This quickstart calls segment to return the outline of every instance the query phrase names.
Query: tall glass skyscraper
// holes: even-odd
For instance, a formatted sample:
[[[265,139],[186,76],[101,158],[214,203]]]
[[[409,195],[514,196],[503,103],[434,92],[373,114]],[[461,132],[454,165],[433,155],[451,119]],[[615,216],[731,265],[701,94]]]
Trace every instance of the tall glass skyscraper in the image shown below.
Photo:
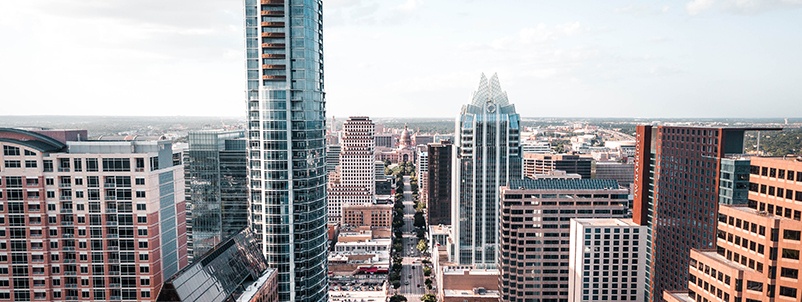
[[[245,23],[247,83],[248,137],[250,222],[270,266],[278,270],[279,300],[284,301],[327,301],[327,261],[325,143],[325,103],[323,89],[322,6],[321,0],[245,0]]]
[[[452,225],[455,239],[454,260],[460,264],[474,265],[478,268],[494,268],[498,259],[499,187],[507,185],[511,179],[522,179],[519,124],[520,118],[513,105],[509,103],[506,93],[501,89],[497,75],[493,75],[489,80],[482,74],[478,90],[473,94],[472,103],[463,106],[460,115],[456,120],[455,144],[452,169],[453,173],[452,182]]]
[[[188,226],[191,230],[191,247],[190,256],[193,261],[199,258],[229,237],[240,233],[241,229],[247,226],[248,216],[246,166],[247,168],[246,143],[243,130],[202,130],[189,132],[188,137],[189,146],[185,158],[185,171],[187,206],[191,214]]]

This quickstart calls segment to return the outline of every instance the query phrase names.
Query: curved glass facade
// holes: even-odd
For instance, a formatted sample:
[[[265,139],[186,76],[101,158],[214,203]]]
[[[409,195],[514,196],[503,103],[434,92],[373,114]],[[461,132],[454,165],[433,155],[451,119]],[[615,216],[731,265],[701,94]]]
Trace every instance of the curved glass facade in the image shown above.
[[[280,301],[327,301],[327,262],[325,142],[325,104],[323,88],[322,23],[322,2],[317,0],[245,0],[246,29],[248,134],[250,222],[262,246],[262,250],[270,266],[278,270],[278,290]]]

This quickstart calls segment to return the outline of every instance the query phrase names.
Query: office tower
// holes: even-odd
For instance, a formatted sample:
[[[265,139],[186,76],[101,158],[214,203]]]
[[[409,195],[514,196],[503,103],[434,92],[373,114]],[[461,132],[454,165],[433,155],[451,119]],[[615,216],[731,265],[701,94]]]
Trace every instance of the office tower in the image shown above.
[[[394,135],[390,134],[384,134],[380,135],[375,135],[376,147],[395,148],[396,146],[396,138]]]
[[[524,176],[532,178],[536,175],[547,174],[554,170],[560,170],[565,172],[578,174],[583,178],[591,178],[592,157],[580,157],[579,155],[559,154],[539,154],[529,153],[523,155],[523,164]]]
[[[326,127],[323,70],[322,1],[318,0],[245,0],[245,34],[247,81],[249,174],[251,213],[250,222],[270,266],[278,270],[279,301],[327,301],[327,235],[325,145]]]
[[[750,159],[745,157],[737,156],[721,158],[721,168],[719,186],[719,204],[738,205],[744,205],[748,203],[748,193],[750,166]]]
[[[427,191],[426,195],[428,222],[431,225],[438,225],[442,224],[447,225],[451,225],[451,207],[452,203],[451,199],[452,153],[452,145],[450,141],[445,140],[438,143],[432,143],[427,145],[429,158],[427,182]]]
[[[0,255],[0,280],[6,280],[0,291],[0,300],[28,301],[33,300],[88,300],[151,301],[156,298],[163,281],[188,264],[183,170],[178,153],[174,154],[170,141],[86,141],[86,130],[37,131],[3,128],[0,132],[0,143],[2,147],[0,175],[1,232],[0,237],[4,251]]]
[[[460,264],[474,265],[478,268],[494,268],[498,257],[497,245],[499,202],[499,187],[507,185],[511,179],[521,179],[521,161],[519,141],[520,119],[513,105],[509,103],[506,92],[502,91],[496,73],[489,80],[482,74],[478,90],[474,92],[471,103],[463,106],[455,124],[456,138],[453,160],[452,193],[452,225],[454,229],[455,251],[454,260]]]
[[[198,261],[183,269],[166,281],[159,294],[157,301],[191,301],[226,302],[230,301],[253,302],[278,302],[276,271],[270,268],[253,236],[252,231],[248,228],[244,228],[228,238],[209,253],[198,257]]]
[[[570,247],[568,289],[568,302],[601,301],[644,301],[646,295],[645,288],[646,256],[643,252],[646,248],[646,227],[635,224],[631,219],[571,219],[570,234]]]
[[[799,252],[802,248],[800,237],[802,213],[802,158],[764,158],[752,157],[749,180],[748,205],[720,205],[718,214],[716,247],[690,250],[690,263],[685,267],[689,272],[688,287],[681,290],[663,292],[663,298],[668,301],[800,301],[802,297],[802,283],[799,278],[801,268]]]
[[[510,181],[509,186],[500,187],[501,203],[499,225],[499,279],[500,301],[563,301],[568,298],[570,218],[623,218],[627,216],[628,191],[613,180],[591,179],[526,179]]]
[[[595,162],[593,178],[602,179],[616,179],[623,187],[630,187],[634,181],[634,164],[629,163],[611,162]]]
[[[326,145],[326,172],[329,173],[335,171],[340,164],[340,153],[342,149],[340,145],[334,145],[328,144],[330,145]]]
[[[418,150],[417,153],[417,162],[415,166],[416,170],[417,181],[418,187],[418,199],[420,202],[424,202],[427,200],[428,182],[428,172],[429,166],[428,161],[429,161],[427,149],[422,150],[424,151]]]
[[[386,178],[384,162],[382,161],[374,161],[374,171],[375,181],[384,181]]]
[[[185,164],[185,178],[187,190],[187,206],[192,219],[188,219],[188,228],[192,249],[190,253],[191,262],[216,246],[228,237],[238,233],[243,228],[247,226],[248,216],[247,191],[247,163],[246,142],[243,130],[226,131],[222,130],[205,130],[188,132],[188,147]]]
[[[716,215],[719,199],[721,160],[728,154],[743,154],[743,135],[745,130],[780,130],[776,129],[716,128],[642,125],[637,127],[633,214],[633,222],[649,227],[647,252],[649,269],[647,277],[647,290],[650,296],[648,301],[659,301],[663,290],[673,291],[686,289],[688,277],[687,267],[689,262],[688,251],[692,248],[705,249],[714,247],[716,228]]]
[[[328,208],[329,222],[341,222],[343,205],[371,205],[375,199],[375,164],[374,155],[375,145],[374,138],[375,124],[367,117],[350,117],[344,124],[344,130],[341,147],[339,173],[339,179],[331,179],[328,186]]]

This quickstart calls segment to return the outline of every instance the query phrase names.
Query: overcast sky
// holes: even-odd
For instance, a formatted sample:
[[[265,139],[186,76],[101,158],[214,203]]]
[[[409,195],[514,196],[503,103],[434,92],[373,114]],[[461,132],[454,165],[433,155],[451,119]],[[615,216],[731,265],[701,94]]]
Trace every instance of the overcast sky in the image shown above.
[[[454,117],[478,85],[480,73],[498,73],[502,87],[523,117],[794,117],[802,116],[802,0],[569,1],[477,0],[324,0],[324,40],[327,116],[368,115],[378,117]],[[242,0],[0,0],[0,115],[154,115],[245,116]]]

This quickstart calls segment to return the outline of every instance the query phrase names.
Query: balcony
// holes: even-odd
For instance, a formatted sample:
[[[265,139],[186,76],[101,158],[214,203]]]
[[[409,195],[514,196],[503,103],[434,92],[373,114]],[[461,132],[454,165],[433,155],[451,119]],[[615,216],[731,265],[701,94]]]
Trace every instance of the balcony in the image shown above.
[[[107,250],[112,251],[119,251],[119,246],[109,246],[108,245]]]
[[[277,49],[283,49],[287,46],[286,45],[285,43],[262,43],[262,47],[264,48]]]
[[[107,214],[112,214],[117,213],[117,209],[115,208],[107,208],[106,211]]]
[[[284,5],[285,1],[283,0],[261,0],[260,4],[261,3],[263,5]]]
[[[263,69],[274,70],[282,70],[286,68],[286,65],[269,65],[265,64],[261,66]]]
[[[286,55],[284,54],[262,54],[262,58],[271,59],[285,59],[286,57]]]
[[[69,188],[71,187],[71,183],[59,183],[59,188]]]
[[[276,38],[283,38],[285,37],[285,33],[281,32],[263,32],[262,35],[262,37]]]
[[[65,270],[64,275],[69,276],[73,276],[77,275],[77,271],[66,271]]]
[[[285,26],[285,22],[261,22],[261,26],[266,27],[283,27]]]
[[[278,10],[280,11],[268,10],[262,10],[261,13],[262,16],[267,16],[282,17],[285,15],[284,11]]]
[[[117,226],[118,224],[118,222],[116,221],[107,221],[106,224],[108,226]]]
[[[63,226],[73,226],[74,224],[74,222],[72,221],[62,221],[61,224]]]
[[[286,76],[282,75],[265,75],[261,78],[263,78],[263,80],[286,80]]]
[[[69,214],[73,213],[73,210],[68,208],[62,208],[60,211],[60,213],[65,214]]]

